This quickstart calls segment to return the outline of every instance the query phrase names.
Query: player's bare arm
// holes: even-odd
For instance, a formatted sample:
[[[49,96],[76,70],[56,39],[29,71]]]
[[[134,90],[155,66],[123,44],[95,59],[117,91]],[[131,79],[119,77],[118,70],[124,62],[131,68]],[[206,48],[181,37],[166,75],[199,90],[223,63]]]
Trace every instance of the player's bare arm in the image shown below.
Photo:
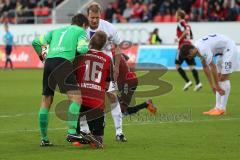
[[[207,64],[205,59],[202,59],[201,61],[203,68],[205,74],[212,89],[214,93],[216,92],[215,88],[215,84],[214,86],[212,79],[211,72],[208,65]]]
[[[182,34],[177,40],[179,42],[180,41],[188,35],[188,31],[186,29]]]
[[[215,88],[217,92],[219,92],[220,95],[224,95],[225,93],[225,91],[219,86],[219,82],[217,70],[216,66],[213,61],[214,60],[212,60],[209,65],[211,70],[211,74],[213,77],[214,82],[215,84]]]
[[[221,81],[225,81],[230,79],[230,74],[220,74],[219,79]]]
[[[119,68],[121,57],[121,50],[118,44],[116,47],[116,51],[115,49],[116,53],[114,59],[115,60],[114,73],[114,79],[116,82],[119,75]]]

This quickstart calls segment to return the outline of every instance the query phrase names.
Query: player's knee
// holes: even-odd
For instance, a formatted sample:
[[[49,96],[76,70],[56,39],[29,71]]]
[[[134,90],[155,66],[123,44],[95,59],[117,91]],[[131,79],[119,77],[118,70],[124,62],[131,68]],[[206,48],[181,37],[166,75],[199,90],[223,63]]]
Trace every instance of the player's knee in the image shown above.
[[[52,95],[48,95],[48,96],[43,95],[42,98],[41,106],[43,107],[50,108],[51,105],[53,101],[53,96]]]
[[[217,74],[219,81],[221,78],[221,73],[219,73]]]
[[[191,71],[195,69],[196,68],[192,65],[190,65],[189,68]]]
[[[128,105],[123,102],[120,103],[121,112],[123,113],[127,113],[127,111]]]
[[[78,102],[76,103],[80,104],[82,103],[82,99],[81,96],[80,91],[71,91],[73,92],[68,92],[67,95],[68,95],[68,99],[71,101]]]
[[[110,93],[110,92],[107,94],[110,101],[110,103],[114,103],[117,102],[117,97],[115,93]]]
[[[79,104],[80,106],[82,104],[82,100],[81,96],[73,96],[75,97],[71,100]]]
[[[73,95],[71,99],[70,100],[75,102],[79,104],[83,103],[82,102],[82,100],[81,95]]]
[[[222,74],[219,79],[221,80],[219,81],[225,81],[230,79],[230,74]]]
[[[178,70],[180,67],[180,65],[176,64],[176,69]]]

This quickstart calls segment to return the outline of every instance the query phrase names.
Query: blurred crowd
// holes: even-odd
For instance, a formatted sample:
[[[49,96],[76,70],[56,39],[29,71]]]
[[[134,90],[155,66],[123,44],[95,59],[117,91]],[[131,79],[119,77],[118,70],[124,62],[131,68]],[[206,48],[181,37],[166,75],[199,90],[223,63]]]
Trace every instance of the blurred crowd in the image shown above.
[[[50,10],[55,6],[53,5],[57,5],[63,1],[64,0],[0,0],[0,23],[6,23],[4,22],[12,23],[16,23],[16,16],[18,16],[18,23],[34,23],[34,15],[36,15],[41,17],[47,16],[50,14]]]
[[[240,20],[240,0],[119,0],[114,3],[109,3],[109,4],[103,16],[109,21],[113,23],[121,23],[128,22],[132,23],[139,22],[176,22],[175,14],[176,10],[180,8],[184,10],[187,14],[187,20],[192,21],[235,21]]]
[[[190,21],[240,21],[240,0],[116,0],[116,2],[108,4],[107,8],[103,14],[104,18],[109,21],[113,23],[123,23],[130,22],[128,23],[143,22],[176,22],[175,14],[176,10],[180,8],[184,10],[189,15],[185,18]],[[62,2],[64,0],[0,0],[0,23],[8,22],[11,23],[16,23],[16,15],[17,17],[18,23],[34,23],[34,16],[41,17],[48,17],[51,13],[51,9],[56,5]]]

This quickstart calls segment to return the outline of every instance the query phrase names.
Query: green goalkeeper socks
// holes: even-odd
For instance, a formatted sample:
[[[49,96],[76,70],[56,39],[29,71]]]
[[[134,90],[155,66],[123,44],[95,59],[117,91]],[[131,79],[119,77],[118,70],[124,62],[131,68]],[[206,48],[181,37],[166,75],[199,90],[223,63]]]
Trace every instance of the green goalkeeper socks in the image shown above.
[[[69,108],[67,117],[67,121],[69,129],[68,130],[68,134],[76,134],[76,131],[78,122],[80,107],[81,107],[78,103],[74,102],[72,102]]]
[[[48,138],[47,136],[48,122],[48,118],[49,110],[47,108],[43,107],[41,107],[39,111],[38,120],[39,118],[39,123],[41,138],[42,140],[46,140],[47,142]]]

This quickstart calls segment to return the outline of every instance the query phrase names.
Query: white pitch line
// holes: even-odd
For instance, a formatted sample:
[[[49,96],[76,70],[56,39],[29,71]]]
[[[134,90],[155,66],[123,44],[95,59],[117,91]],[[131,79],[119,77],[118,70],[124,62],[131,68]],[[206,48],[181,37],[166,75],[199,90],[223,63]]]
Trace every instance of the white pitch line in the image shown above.
[[[0,115],[0,119],[3,118],[15,118],[27,116],[34,116],[38,115],[38,112],[31,112],[27,113],[22,113],[14,114],[4,115]],[[187,107],[183,105],[176,105],[174,106],[170,106],[173,107]],[[49,112],[49,114],[56,114],[54,113],[56,112],[53,111]],[[210,105],[206,104],[201,107],[207,107]],[[193,110],[193,108],[189,107],[188,106],[187,110],[188,112],[190,108],[191,109]],[[167,106],[160,106],[161,108],[164,107],[162,108],[167,107],[169,106]],[[194,105],[192,106],[196,106],[198,105]],[[167,113],[169,112],[165,112],[163,113]],[[232,103],[231,105],[233,105]]]
[[[128,123],[122,124],[125,126],[137,126],[135,125],[139,126],[144,125],[161,124],[165,124],[182,123],[193,123],[206,122],[210,122],[225,121],[240,120],[240,117],[236,117],[234,118],[230,118],[214,119],[204,119],[200,120],[184,121],[171,121],[165,122],[159,121],[143,122]],[[39,129],[23,129],[21,130],[0,130],[0,134],[16,133],[23,132],[39,132]],[[49,128],[48,131],[65,130],[67,130],[66,126],[65,128]],[[114,125],[110,125],[108,126],[112,126]]]
[[[28,116],[34,116],[39,114],[36,112],[32,112],[30,113],[21,113],[17,114],[5,115],[0,115],[0,118],[14,118]],[[49,114],[55,114],[55,112],[49,112]]]
[[[224,121],[229,121],[236,120],[240,120],[240,117],[237,117],[233,118],[229,118],[213,119],[206,119],[196,120],[186,121],[188,120],[182,121],[157,121],[141,122],[135,122],[133,121],[132,123],[128,123],[122,124],[126,126],[137,125],[142,125],[157,124],[165,124],[180,123],[194,123],[205,122],[209,122]]]
[[[0,134],[8,133],[12,133],[27,132],[39,132],[39,129],[24,129],[20,130],[0,130]],[[64,130],[68,128],[49,128],[48,131],[49,131]]]

